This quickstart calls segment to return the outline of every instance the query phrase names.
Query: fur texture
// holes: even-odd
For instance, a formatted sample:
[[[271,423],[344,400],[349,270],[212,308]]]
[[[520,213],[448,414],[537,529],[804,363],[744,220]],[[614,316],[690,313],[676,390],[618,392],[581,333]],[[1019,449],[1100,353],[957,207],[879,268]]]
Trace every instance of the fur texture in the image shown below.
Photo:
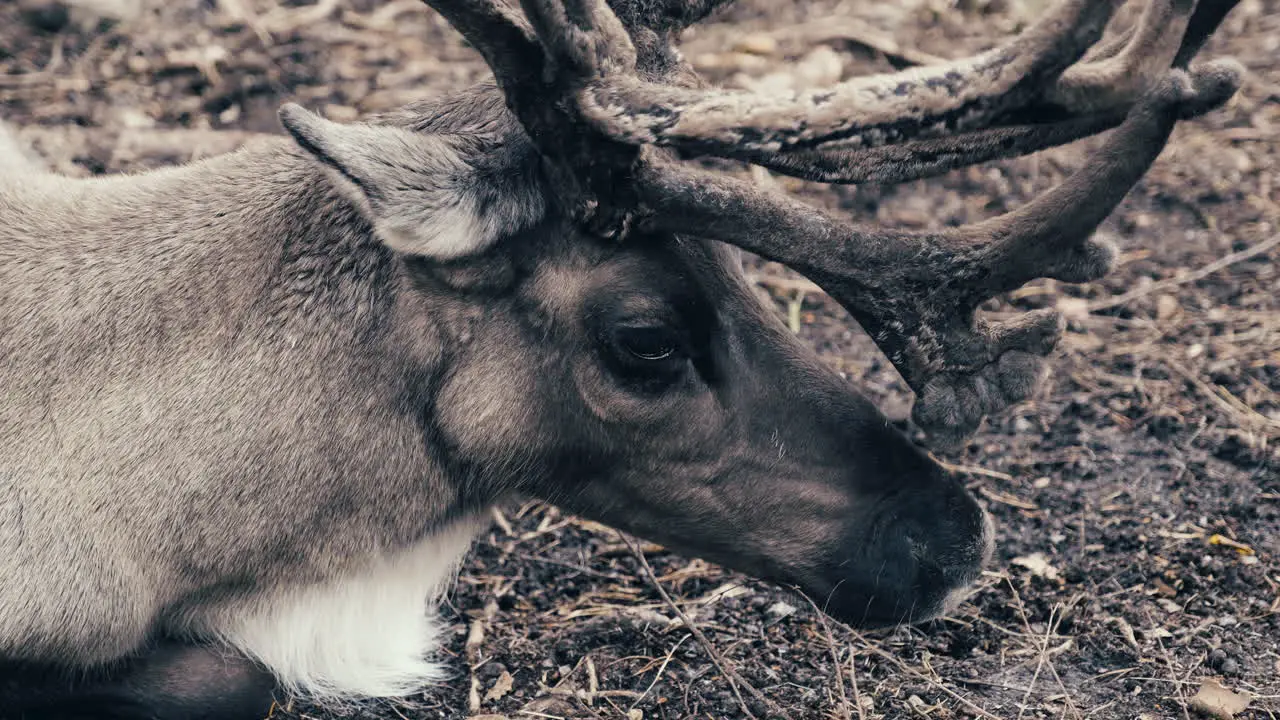
[[[416,546],[379,559],[347,576],[220,608],[202,634],[214,636],[270,668],[288,691],[302,696],[334,702],[357,697],[387,697],[408,695],[448,676],[447,670],[431,660],[439,644],[434,603],[443,593],[481,524],[467,519],[422,539]]]
[[[764,578],[805,587],[855,624],[893,623],[937,612],[948,593],[971,582],[984,558],[982,512],[967,492],[804,347],[756,298],[733,254],[710,242],[644,232],[624,242],[587,235],[546,197],[542,161],[491,84],[359,125],[339,126],[292,107],[282,117],[297,142],[273,138],[193,165],[134,176],[75,181],[50,175],[0,175],[0,494],[8,529],[0,539],[0,702],[21,706],[31,667],[58,666],[96,679],[42,689],[37,699],[75,700],[105,687],[142,718],[180,716],[194,690],[165,665],[230,658],[208,685],[243,707],[261,694],[262,664],[289,691],[332,700],[408,693],[441,674],[429,657],[435,637],[428,611],[488,505],[515,489]],[[656,364],[632,344],[656,337],[671,347]]]

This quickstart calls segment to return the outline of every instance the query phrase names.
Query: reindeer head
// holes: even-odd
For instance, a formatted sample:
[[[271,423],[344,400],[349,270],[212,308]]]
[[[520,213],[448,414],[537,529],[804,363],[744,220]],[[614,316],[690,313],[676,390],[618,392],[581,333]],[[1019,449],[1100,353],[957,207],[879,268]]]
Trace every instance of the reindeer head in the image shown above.
[[[367,125],[337,126],[292,105],[282,110],[283,123],[400,257],[415,306],[452,318],[444,352],[453,358],[433,397],[427,428],[468,483],[491,494],[515,485],[579,512],[768,579],[800,586],[833,614],[858,625],[879,625],[933,618],[975,579],[991,549],[990,523],[960,481],[912,443],[760,304],[744,279],[734,245],[806,273],[853,314],[918,394],[914,418],[940,444],[953,444],[976,430],[981,419],[1031,394],[1061,327],[1052,311],[994,324],[975,315],[979,303],[1040,276],[1075,282],[1097,278],[1108,270],[1113,250],[1088,238],[1158,155],[1178,118],[1202,113],[1225,102],[1239,82],[1230,62],[1185,66],[1233,2],[1150,0],[1136,32],[1083,60],[1121,0],[1064,0],[1022,35],[980,56],[790,95],[771,96],[703,88],[672,46],[677,32],[723,3],[713,0],[521,0],[522,13],[498,0],[428,0],[485,56],[498,82],[448,100],[405,109]],[[995,158],[1024,154],[1117,126],[1117,130],[1077,175],[1016,212],[976,225],[934,232],[856,225],[741,181],[680,163],[671,150],[754,162],[784,173],[827,182],[904,181]]]

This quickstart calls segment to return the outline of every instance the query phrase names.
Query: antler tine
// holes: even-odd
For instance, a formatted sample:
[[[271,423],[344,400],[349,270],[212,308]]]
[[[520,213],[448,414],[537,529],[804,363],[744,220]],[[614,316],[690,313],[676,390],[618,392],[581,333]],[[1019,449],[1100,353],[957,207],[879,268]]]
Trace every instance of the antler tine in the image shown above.
[[[1021,156],[1097,134],[1119,125],[1125,117],[1121,112],[1092,115],[1050,124],[994,128],[944,137],[858,150],[836,150],[828,149],[774,153],[748,150],[724,154],[721,156],[758,165],[783,174],[811,181],[831,184],[902,183],[993,160]]]
[[[911,181],[994,160],[1023,156],[1095,135],[1120,125],[1127,115],[1125,111],[1110,109],[1045,124],[1005,126],[872,148],[845,150],[827,148],[787,152],[772,152],[741,150],[716,154],[721,157],[757,164],[785,175],[827,184],[898,183]],[[1211,105],[1188,103],[1184,107],[1182,119],[1197,117],[1214,109]]]
[[[1238,4],[1239,0],[1199,0],[1181,45],[1174,60],[1174,67],[1186,68],[1208,39],[1217,29],[1233,8]]]
[[[678,88],[624,76],[586,88],[580,100],[584,115],[602,131],[619,140],[639,144],[673,145],[710,154],[745,149],[768,151],[814,147],[836,140],[871,146],[904,140],[940,130],[962,130],[987,125],[991,120],[1034,99],[1043,87],[1049,86],[1098,39],[1114,11],[1125,0],[1064,0],[1026,31],[1005,44],[974,57],[878,76],[859,78],[826,89],[781,96],[767,96],[750,92]]]
[[[1096,279],[1108,271],[1108,264],[1093,266],[1091,260],[1110,253],[1087,239],[1096,227],[1109,216],[1131,187],[1137,183],[1159,154],[1178,119],[1220,107],[1238,89],[1244,70],[1234,60],[1219,60],[1199,66],[1191,72],[1172,70],[1158,89],[1132,111],[1119,132],[1093,156],[1102,162],[1091,162],[1057,188],[1016,211],[955,232],[954,243],[972,243],[976,240],[986,241],[983,278],[967,288],[971,295],[966,301],[973,307],[992,295],[1012,290],[1037,277],[1050,277],[1070,282],[1083,282]],[[1118,139],[1124,137],[1131,147],[1117,148]]]
[[[1067,70],[1046,94],[1048,102],[1079,112],[1111,108],[1126,108],[1171,66],[1181,44],[1195,6],[1195,0],[1150,0],[1145,7],[1137,28],[1127,43],[1115,54],[1096,61],[1081,63]]]
[[[604,61],[614,52],[619,64],[634,66],[635,51],[617,18],[605,7],[612,24],[602,21],[579,29],[568,21],[584,19],[583,6],[566,13],[566,8],[523,1],[526,17],[500,0],[423,0],[456,28],[485,58],[514,113],[542,155],[553,195],[565,203],[567,212],[587,228],[605,236],[624,232],[629,222],[627,183],[621,179],[638,158],[640,149],[591,132],[572,108],[550,100],[564,97],[567,83],[580,82],[574,78],[593,77],[613,66]],[[609,197],[598,197],[599,190],[611,190]]]
[[[998,127],[871,147],[837,148],[838,142],[826,143],[817,149],[771,152],[748,147],[718,147],[710,154],[760,165],[781,173],[813,181],[841,184],[869,182],[904,182],[995,159],[1025,155],[1092,135],[1119,125],[1135,98],[1154,82],[1190,48],[1198,48],[1239,0],[1200,0],[1192,17],[1193,0],[1154,0],[1147,5],[1137,26],[1114,38],[1093,59],[1068,69],[1041,101],[1007,114]],[[1043,115],[1062,115],[1065,108],[1068,116],[1051,124],[1018,124]],[[1059,107],[1045,108],[1046,101]]]
[[[779,100],[751,94],[682,89],[634,83],[630,78],[615,79],[584,95],[584,112],[618,140],[678,146],[683,150],[754,162],[790,175],[829,182],[854,183],[880,175],[863,173],[863,166],[901,157],[922,157],[941,151],[948,161],[927,163],[919,168],[924,175],[992,159],[1031,152],[1118,125],[1137,98],[1172,66],[1183,66],[1239,0],[1149,0],[1137,27],[1111,40],[1092,60],[1062,70],[1045,65],[1045,86],[1036,98],[1027,92],[1037,76],[1032,73],[1005,94],[957,105],[944,98],[937,107],[918,118],[897,116],[878,125],[860,126],[857,111],[865,115],[880,112],[889,84],[908,107],[919,98],[921,86],[927,94],[931,81],[918,83],[920,72],[955,72],[958,66],[980,67],[984,57],[1039,39],[1042,52],[1076,58],[1078,48],[1052,45],[1047,27],[1063,28],[1050,17],[1000,50],[930,69],[915,70],[842,84],[830,90]],[[995,124],[1006,126],[1035,124],[1048,114],[1068,124],[1056,130],[1022,129],[998,135],[1008,148],[991,143],[993,134],[973,134],[965,128]],[[845,129],[828,128],[831,111],[815,105],[837,106],[851,98],[862,83],[867,106],[835,118]],[[904,153],[875,151],[877,147],[957,135],[957,142],[926,142]],[[1060,18],[1091,9],[1066,3],[1059,7]],[[962,144],[977,140],[985,149],[967,153]],[[976,93],[985,87],[981,77],[968,77]],[[612,103],[608,108],[592,108],[592,104]],[[854,149],[832,149],[837,143]],[[797,157],[775,157],[776,151]]]
[[[528,86],[531,79],[539,76],[544,66],[544,54],[526,19],[500,0],[423,0],[425,4],[432,8],[448,21],[482,55],[494,74],[497,81],[504,89]]]
[[[636,53],[630,37],[622,23],[603,0],[521,0],[521,4],[537,31],[539,38],[547,48],[562,74],[566,70],[572,71],[574,80],[583,83],[597,78],[635,71]]]
[[[1038,311],[999,325],[973,319],[976,308],[984,299],[1039,276],[1055,276],[1075,281],[1095,277],[1107,270],[1113,251],[1087,238],[1144,173],[1162,149],[1178,117],[1225,102],[1240,84],[1240,69],[1230,61],[1198,67],[1189,74],[1175,70],[1145,96],[1090,162],[1062,185],[1019,210],[988,222],[944,232],[917,232],[855,226],[779,194],[765,192],[745,182],[684,168],[650,166],[637,178],[641,197],[652,211],[649,222],[662,229],[719,239],[795,268],[817,282],[865,328],[918,395],[913,418],[939,444],[955,444],[978,428],[982,417],[1029,396],[1043,372],[1042,356],[1054,346],[1060,333],[1060,319],[1053,311]]]

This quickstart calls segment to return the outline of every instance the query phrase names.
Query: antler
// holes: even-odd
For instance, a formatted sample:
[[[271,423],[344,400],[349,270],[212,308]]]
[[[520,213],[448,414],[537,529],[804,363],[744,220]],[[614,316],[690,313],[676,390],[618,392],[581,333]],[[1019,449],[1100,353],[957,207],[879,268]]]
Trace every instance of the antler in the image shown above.
[[[1110,269],[1115,250],[1089,237],[1158,156],[1178,119],[1198,115],[1222,104],[1238,89],[1241,71],[1233,61],[1218,61],[1183,70],[1237,0],[1149,0],[1137,29],[1081,62],[1122,0],[1065,0],[1015,40],[972,58],[844,83],[829,89],[776,96],[705,89],[688,80],[692,71],[660,73],[661,38],[679,27],[626,26],[603,0],[520,0],[533,31],[497,0],[426,0],[460,29],[490,62],[509,102],[545,158],[559,198],[582,219],[617,232],[637,216],[650,228],[722,240],[791,266],[817,282],[861,323],[918,395],[913,418],[939,444],[952,444],[976,430],[983,416],[1029,396],[1042,373],[1043,359],[1060,336],[1059,316],[1039,310],[1002,324],[975,317],[980,302],[1041,276],[1077,283],[1098,278]],[[854,225],[780,194],[673,162],[652,145],[751,161],[786,173],[829,182],[903,181],[986,160],[1023,154],[1116,127],[1121,126],[1082,168],[1061,185],[1015,212],[975,225],[931,233]],[[665,0],[674,9],[697,5],[682,17],[695,18],[721,0]],[[653,8],[654,0],[612,0],[634,24],[637,6]],[[499,61],[529,54],[516,68]]]

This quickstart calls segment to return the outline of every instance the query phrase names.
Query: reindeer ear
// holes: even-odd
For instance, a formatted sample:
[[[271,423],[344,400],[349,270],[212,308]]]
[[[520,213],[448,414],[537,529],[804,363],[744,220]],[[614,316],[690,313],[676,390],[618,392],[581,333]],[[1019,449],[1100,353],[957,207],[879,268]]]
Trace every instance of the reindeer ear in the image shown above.
[[[395,127],[360,124],[344,125],[328,121],[295,104],[286,104],[279,113],[282,124],[301,147],[335,172],[344,191],[357,202],[384,243],[396,251],[441,260],[450,260],[481,253],[502,239],[538,223],[545,215],[546,203],[531,165],[495,169],[493,158],[499,145],[461,136],[421,133]]]

